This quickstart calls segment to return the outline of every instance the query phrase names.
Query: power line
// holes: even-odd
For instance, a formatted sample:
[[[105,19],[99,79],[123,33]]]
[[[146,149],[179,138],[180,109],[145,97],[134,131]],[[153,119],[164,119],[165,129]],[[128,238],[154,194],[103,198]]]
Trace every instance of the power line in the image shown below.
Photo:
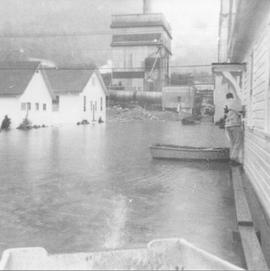
[[[59,37],[67,37],[84,36],[88,36],[107,35],[113,35],[113,31],[98,31],[84,32],[80,32],[76,31],[78,32],[64,33],[65,32],[59,33],[48,33],[44,32],[40,33],[12,33],[0,34],[0,38],[34,38]],[[187,29],[202,29],[199,27],[190,27]],[[210,27],[205,27],[208,28],[216,28],[219,26],[212,26]],[[204,33],[207,32],[209,31],[204,31]]]
[[[48,67],[42,67],[42,66],[38,69],[45,70],[64,70],[77,71],[75,70],[82,71],[91,71],[100,69],[101,70],[111,70],[114,72],[136,71],[140,72],[145,71],[145,67],[111,67],[113,68],[107,67],[97,67],[89,66],[80,65],[76,66]],[[22,67],[24,66],[16,67],[8,67],[8,61],[6,62],[2,62],[3,63],[7,63],[6,66],[1,67],[1,61],[0,64],[0,70],[36,70],[35,68],[31,67]],[[206,65],[173,65],[168,67],[171,68],[200,68],[204,67],[211,68],[212,66],[208,64]],[[11,65],[16,65],[16,62],[9,62],[13,64]]]
[[[97,31],[95,32],[85,32],[67,33],[27,33],[22,34],[18,33],[14,34],[10,33],[11,34],[2,34],[1,33],[0,38],[43,38],[50,37],[48,38],[61,37],[67,37],[84,36],[88,36],[107,35],[112,35],[112,32],[106,31]]]

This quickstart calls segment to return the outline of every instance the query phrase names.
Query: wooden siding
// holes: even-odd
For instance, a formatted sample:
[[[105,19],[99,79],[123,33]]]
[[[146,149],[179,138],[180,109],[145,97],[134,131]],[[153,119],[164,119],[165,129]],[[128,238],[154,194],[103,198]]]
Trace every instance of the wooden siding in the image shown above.
[[[266,104],[265,96],[268,89],[268,82],[269,78],[268,63],[269,59],[268,54],[269,54],[268,35],[268,27],[269,26],[265,25],[262,30],[258,38],[253,47],[253,80],[252,84],[253,88],[252,105],[252,114],[253,124],[257,129],[264,130],[266,122],[266,109],[267,111]]]
[[[266,99],[269,89],[269,28],[267,21],[257,30],[258,35],[254,40],[253,44],[250,49],[244,60],[247,64],[247,69],[243,76],[242,102],[246,105],[247,113],[244,148],[244,168],[254,188],[266,214],[270,217],[270,136],[267,136],[267,126],[268,118],[267,113],[269,104]]]
[[[255,130],[251,130],[247,129],[245,133],[245,170],[251,181],[264,209],[270,219],[270,217],[270,164],[270,140],[264,134],[260,132]]]

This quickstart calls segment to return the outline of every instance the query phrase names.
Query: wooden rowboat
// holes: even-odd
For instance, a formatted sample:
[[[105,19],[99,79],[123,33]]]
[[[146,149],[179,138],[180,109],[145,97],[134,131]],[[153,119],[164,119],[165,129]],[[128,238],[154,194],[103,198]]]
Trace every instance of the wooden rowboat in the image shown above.
[[[228,262],[182,239],[174,238],[169,239],[157,239],[152,241],[142,248],[126,249],[118,249],[94,252],[89,252],[62,254],[49,254],[43,247],[29,247],[8,249],[3,252],[0,262],[0,270],[161,270],[174,270],[245,270]]]
[[[210,160],[225,161],[229,160],[229,149],[227,148],[219,148],[203,147],[181,146],[175,145],[155,144],[150,147],[151,154],[153,158],[158,159],[169,159],[192,160]]]

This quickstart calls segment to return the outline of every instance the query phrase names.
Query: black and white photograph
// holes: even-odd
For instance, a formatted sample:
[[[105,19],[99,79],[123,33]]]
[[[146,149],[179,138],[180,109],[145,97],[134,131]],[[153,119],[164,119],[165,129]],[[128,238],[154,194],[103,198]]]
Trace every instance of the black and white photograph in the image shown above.
[[[0,0],[0,270],[270,270],[270,0]]]

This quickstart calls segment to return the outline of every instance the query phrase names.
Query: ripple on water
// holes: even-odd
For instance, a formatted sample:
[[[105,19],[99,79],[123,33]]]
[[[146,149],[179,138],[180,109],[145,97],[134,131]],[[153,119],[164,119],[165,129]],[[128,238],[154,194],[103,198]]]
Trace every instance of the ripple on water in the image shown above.
[[[178,122],[156,122],[137,122],[121,124],[115,123],[99,126],[51,128],[27,132],[13,131],[5,135],[0,134],[0,147],[1,151],[0,162],[0,199],[1,209],[0,232],[1,238],[0,249],[22,246],[42,246],[52,253],[100,250],[107,248],[132,247],[142,245],[154,238],[171,237],[183,237],[208,250],[224,258],[237,263],[237,256],[230,254],[234,249],[224,232],[234,227],[234,210],[232,204],[232,192],[228,182],[228,173],[226,165],[203,163],[188,163],[161,161],[152,161],[148,147],[153,143],[162,143],[186,145],[225,146],[225,138],[222,130],[214,127],[200,126],[183,128]],[[201,228],[205,229],[205,233],[201,233]]]

